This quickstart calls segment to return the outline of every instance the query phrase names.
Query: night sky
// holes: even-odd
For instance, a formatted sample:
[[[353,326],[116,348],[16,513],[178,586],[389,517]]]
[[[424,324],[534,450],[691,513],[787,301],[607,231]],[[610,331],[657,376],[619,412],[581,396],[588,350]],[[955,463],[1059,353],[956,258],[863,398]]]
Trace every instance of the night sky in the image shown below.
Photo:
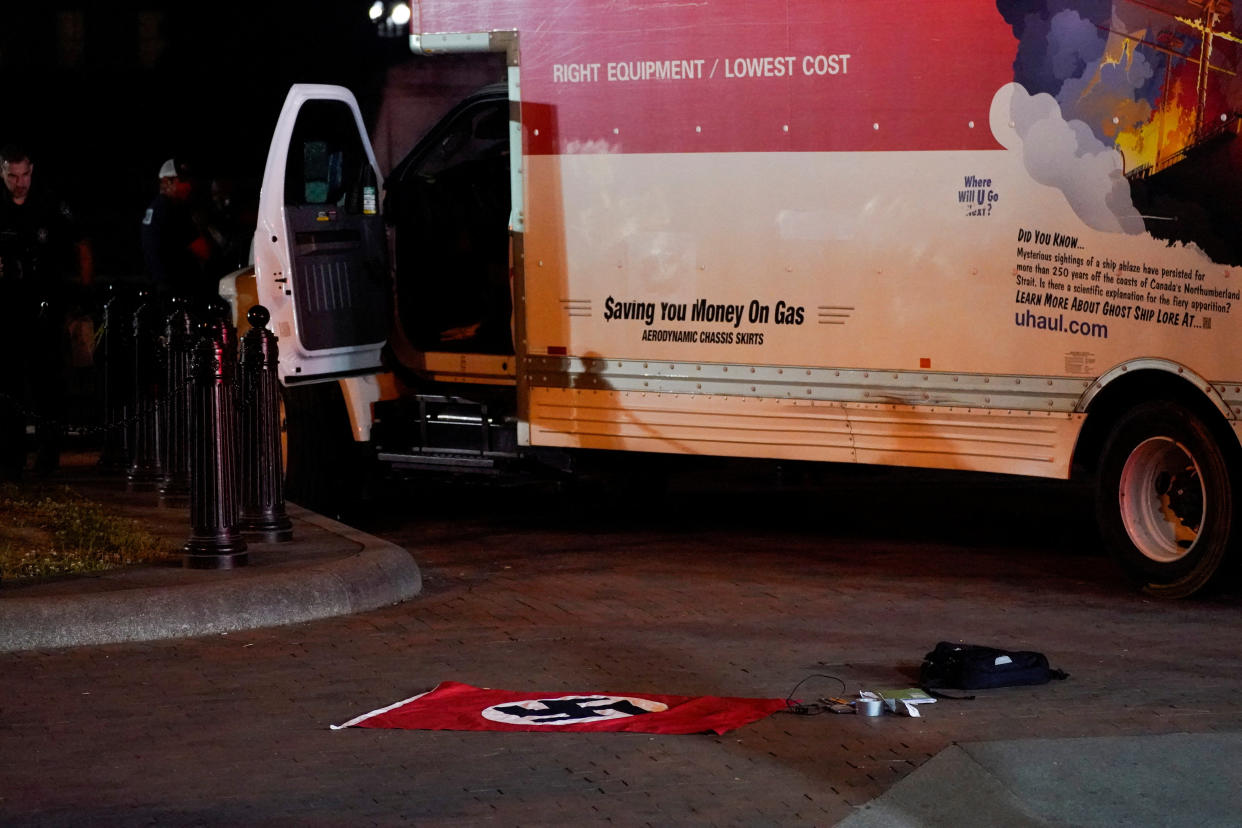
[[[95,249],[98,280],[131,279],[141,271],[137,231],[144,209],[156,193],[158,167],[169,156],[189,157],[204,176],[226,176],[257,189],[272,128],[291,82],[340,83],[356,91],[368,122],[373,119],[386,67],[409,58],[405,39],[381,39],[367,16],[368,0],[339,0],[329,3],[139,0],[14,0],[0,20],[0,143],[20,142],[36,160],[36,184],[52,184],[69,201],[89,231]]]

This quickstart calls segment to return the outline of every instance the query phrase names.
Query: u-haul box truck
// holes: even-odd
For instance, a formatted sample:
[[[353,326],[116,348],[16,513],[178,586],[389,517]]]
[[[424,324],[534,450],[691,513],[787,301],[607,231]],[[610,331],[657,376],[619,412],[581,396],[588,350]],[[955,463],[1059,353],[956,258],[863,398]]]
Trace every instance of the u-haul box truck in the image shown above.
[[[1078,469],[1095,478],[1104,542],[1145,589],[1170,597],[1192,594],[1221,574],[1236,536],[1242,399],[1240,214],[1242,88],[1237,13],[1224,0],[1114,0],[1077,10],[1060,1],[974,0],[922,4],[873,0],[706,0],[700,3],[524,0],[423,0],[414,4],[410,45],[430,78],[479,61],[499,82],[463,99],[382,176],[353,96],[341,87],[297,86],[289,93],[268,157],[254,249],[257,300],[272,312],[287,393],[289,497],[309,497],[343,475],[341,445],[350,439],[393,467],[483,469],[592,452],[730,456],[972,470],[1065,479]]]

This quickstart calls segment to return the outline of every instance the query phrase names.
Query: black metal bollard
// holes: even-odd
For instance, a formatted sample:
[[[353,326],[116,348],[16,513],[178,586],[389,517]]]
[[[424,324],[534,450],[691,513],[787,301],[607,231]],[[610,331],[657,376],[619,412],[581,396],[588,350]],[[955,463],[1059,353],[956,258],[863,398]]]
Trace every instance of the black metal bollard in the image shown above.
[[[190,421],[193,397],[191,383],[192,363],[198,334],[195,323],[184,303],[174,301],[175,310],[167,317],[164,340],[166,368],[163,453],[164,459],[164,476],[159,488],[161,501],[168,504],[182,503],[190,494],[189,453],[190,449]]]
[[[218,296],[207,303],[204,309],[204,318],[211,331],[211,336],[222,344],[225,350],[226,358],[232,363],[236,363],[238,358],[238,340],[236,327],[232,323],[231,307],[228,302]]]
[[[183,565],[188,568],[211,569],[229,569],[248,563],[247,546],[239,531],[238,469],[235,449],[236,419],[233,382],[233,364],[226,359],[224,345],[205,334],[195,345],[193,364],[190,467],[190,517],[192,534],[184,546]],[[204,334],[211,330],[205,324]]]
[[[128,485],[133,490],[152,490],[163,477],[162,460],[160,454],[161,375],[160,365],[161,349],[158,342],[160,314],[157,298],[147,296],[133,314],[132,331],[134,362],[134,435],[132,464],[128,473]]]
[[[263,540],[280,542],[293,540],[292,523],[286,512],[283,493],[282,450],[280,436],[279,380],[277,375],[278,353],[277,337],[266,329],[271,314],[262,305],[256,305],[249,310],[247,317],[251,327],[240,342],[242,473],[243,498],[241,520],[241,530]]]
[[[127,470],[131,461],[131,445],[132,425],[129,421],[134,402],[132,328],[132,312],[127,301],[110,285],[110,296],[103,306],[101,345],[101,376],[102,422],[105,429],[99,462],[100,467],[113,470]]]

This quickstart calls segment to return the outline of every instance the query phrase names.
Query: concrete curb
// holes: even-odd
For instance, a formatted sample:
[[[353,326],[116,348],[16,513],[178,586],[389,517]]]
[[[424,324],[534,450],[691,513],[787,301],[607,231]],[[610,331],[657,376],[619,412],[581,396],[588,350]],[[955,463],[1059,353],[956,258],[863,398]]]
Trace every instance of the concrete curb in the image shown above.
[[[286,505],[290,518],[315,525],[339,537],[350,546],[360,546],[359,551],[336,560],[218,583],[137,588],[72,596],[16,597],[0,602],[0,652],[187,637],[302,622],[370,610],[405,601],[422,591],[421,572],[410,554],[398,546],[290,503]]]

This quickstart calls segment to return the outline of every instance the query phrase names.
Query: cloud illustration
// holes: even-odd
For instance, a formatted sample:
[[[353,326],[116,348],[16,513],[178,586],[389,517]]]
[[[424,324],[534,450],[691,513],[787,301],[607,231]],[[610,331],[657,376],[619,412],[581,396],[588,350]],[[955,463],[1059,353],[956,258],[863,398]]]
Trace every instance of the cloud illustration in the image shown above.
[[[1002,87],[993,98],[990,116],[991,128],[998,142],[1006,148],[1020,153],[1027,171],[1037,182],[1060,190],[1078,217],[1091,228],[1102,231],[1135,234],[1144,232],[1144,221],[1133,205],[1129,184],[1124,175],[1122,156],[1118,150],[1101,142],[1086,123],[1078,120],[1066,121],[1055,98],[1045,92],[1031,96],[1020,84],[1012,83]]]

